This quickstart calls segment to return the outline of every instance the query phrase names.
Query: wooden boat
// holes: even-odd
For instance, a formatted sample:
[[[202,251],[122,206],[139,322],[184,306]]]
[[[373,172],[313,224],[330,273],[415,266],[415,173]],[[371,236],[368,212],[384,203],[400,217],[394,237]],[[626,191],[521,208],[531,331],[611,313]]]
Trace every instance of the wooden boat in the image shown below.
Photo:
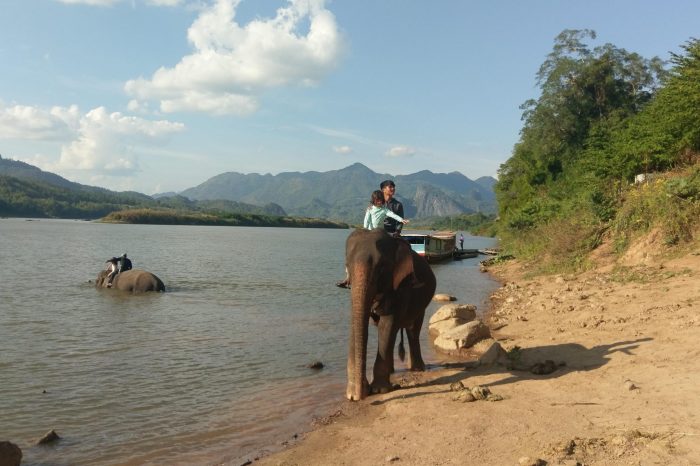
[[[401,237],[409,242],[414,251],[425,258],[429,262],[436,262],[452,258],[454,257],[456,249],[456,233],[448,231],[444,231],[425,234],[414,233],[402,234]]]

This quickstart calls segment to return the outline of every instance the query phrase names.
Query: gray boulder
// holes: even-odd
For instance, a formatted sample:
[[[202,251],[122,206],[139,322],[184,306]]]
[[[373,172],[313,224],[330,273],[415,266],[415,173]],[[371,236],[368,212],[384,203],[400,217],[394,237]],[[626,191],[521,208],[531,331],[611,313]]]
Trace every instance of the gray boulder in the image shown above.
[[[430,324],[450,319],[462,319],[466,322],[474,320],[476,316],[476,306],[471,304],[448,304],[440,307],[430,318],[429,323]]]
[[[469,304],[446,304],[439,308],[431,317],[429,321],[429,331],[430,333],[439,335],[466,323],[472,321],[476,318],[476,306]]]
[[[437,350],[450,354],[454,354],[459,353],[463,350],[471,347],[479,341],[490,337],[490,330],[481,320],[475,320],[458,326],[452,329],[442,333],[435,338],[434,345]]]

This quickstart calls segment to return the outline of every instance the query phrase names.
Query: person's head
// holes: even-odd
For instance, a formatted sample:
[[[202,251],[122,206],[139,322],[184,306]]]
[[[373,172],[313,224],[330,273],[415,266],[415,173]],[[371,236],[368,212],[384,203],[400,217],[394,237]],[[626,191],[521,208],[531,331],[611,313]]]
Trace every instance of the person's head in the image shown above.
[[[379,206],[377,207],[384,205],[385,201],[383,192],[379,190],[374,190],[376,191],[373,191],[371,196],[370,205],[375,206]]]
[[[394,196],[395,190],[395,183],[391,180],[386,180],[382,182],[381,181],[380,187],[381,191],[383,194],[386,201],[390,200]]]
[[[120,256],[123,258],[127,258],[127,253],[124,253]]]

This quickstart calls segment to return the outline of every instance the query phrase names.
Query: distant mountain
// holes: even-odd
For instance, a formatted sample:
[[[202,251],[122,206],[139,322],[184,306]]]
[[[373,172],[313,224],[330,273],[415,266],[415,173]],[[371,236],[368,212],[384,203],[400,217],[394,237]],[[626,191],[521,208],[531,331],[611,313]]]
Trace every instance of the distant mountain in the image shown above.
[[[133,192],[116,192],[101,188],[76,183],[23,162],[0,157],[0,216],[29,217],[79,218],[92,219],[102,217],[112,212],[133,208],[170,209],[188,210],[221,215],[238,214],[250,214],[268,216],[286,216],[284,209],[276,204],[254,205],[228,200],[214,200],[196,201],[176,194],[163,196],[156,199],[141,193]]]
[[[325,172],[286,172],[275,175],[245,174],[234,172],[223,173],[213,177],[198,186],[184,190],[180,194],[191,199],[202,200],[223,199],[259,205],[270,203],[278,204],[290,215],[307,216],[354,223],[361,223],[372,190],[378,189],[380,181],[391,179],[397,183],[397,198],[403,202],[406,216],[410,219],[480,212],[493,213],[497,210],[493,186],[496,180],[490,177],[483,177],[475,182],[457,171],[445,174],[435,173],[426,170],[412,174],[395,176],[376,173],[359,162],[342,169]]]
[[[0,157],[0,175],[14,177],[22,180],[42,183],[76,192],[80,192],[89,194],[110,195],[115,195],[124,198],[120,200],[130,202],[151,200],[152,198],[144,194],[131,191],[123,192],[119,193],[103,188],[80,184],[73,182],[53,173],[44,171],[35,166],[19,161]]]
[[[162,193],[156,198],[135,192],[116,192],[101,188],[76,183],[26,163],[0,157],[0,215],[82,218],[96,218],[111,212],[127,208],[166,208],[195,210],[205,212],[257,214],[261,215],[313,217],[356,224],[361,223],[371,193],[384,179],[393,179],[397,185],[397,198],[404,203],[405,215],[409,220],[479,212],[487,214],[497,211],[493,185],[497,181],[490,177],[483,177],[474,182],[457,171],[445,174],[431,172],[426,170],[408,175],[379,174],[359,163],[337,170],[325,172],[287,172],[276,175],[244,174],[233,172],[220,174],[197,186],[179,193]]]

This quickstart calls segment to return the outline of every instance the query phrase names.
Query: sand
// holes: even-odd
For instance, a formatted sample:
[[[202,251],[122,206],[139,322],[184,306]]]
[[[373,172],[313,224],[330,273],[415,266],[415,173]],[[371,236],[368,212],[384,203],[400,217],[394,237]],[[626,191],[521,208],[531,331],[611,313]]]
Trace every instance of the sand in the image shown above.
[[[254,465],[520,465],[530,464],[601,465],[700,465],[700,246],[677,258],[662,259],[648,252],[654,245],[648,240],[616,260],[603,249],[596,253],[597,268],[576,276],[543,276],[527,279],[527,268],[516,260],[490,270],[504,285],[494,294],[487,320],[493,335],[507,354],[494,364],[459,363],[421,373],[397,372],[393,380],[403,388],[354,403],[346,402],[322,424],[280,452],[253,461]],[[467,387],[482,386],[502,400],[465,402],[465,390],[453,391],[456,381]],[[552,373],[538,375],[528,369],[549,359]]]

